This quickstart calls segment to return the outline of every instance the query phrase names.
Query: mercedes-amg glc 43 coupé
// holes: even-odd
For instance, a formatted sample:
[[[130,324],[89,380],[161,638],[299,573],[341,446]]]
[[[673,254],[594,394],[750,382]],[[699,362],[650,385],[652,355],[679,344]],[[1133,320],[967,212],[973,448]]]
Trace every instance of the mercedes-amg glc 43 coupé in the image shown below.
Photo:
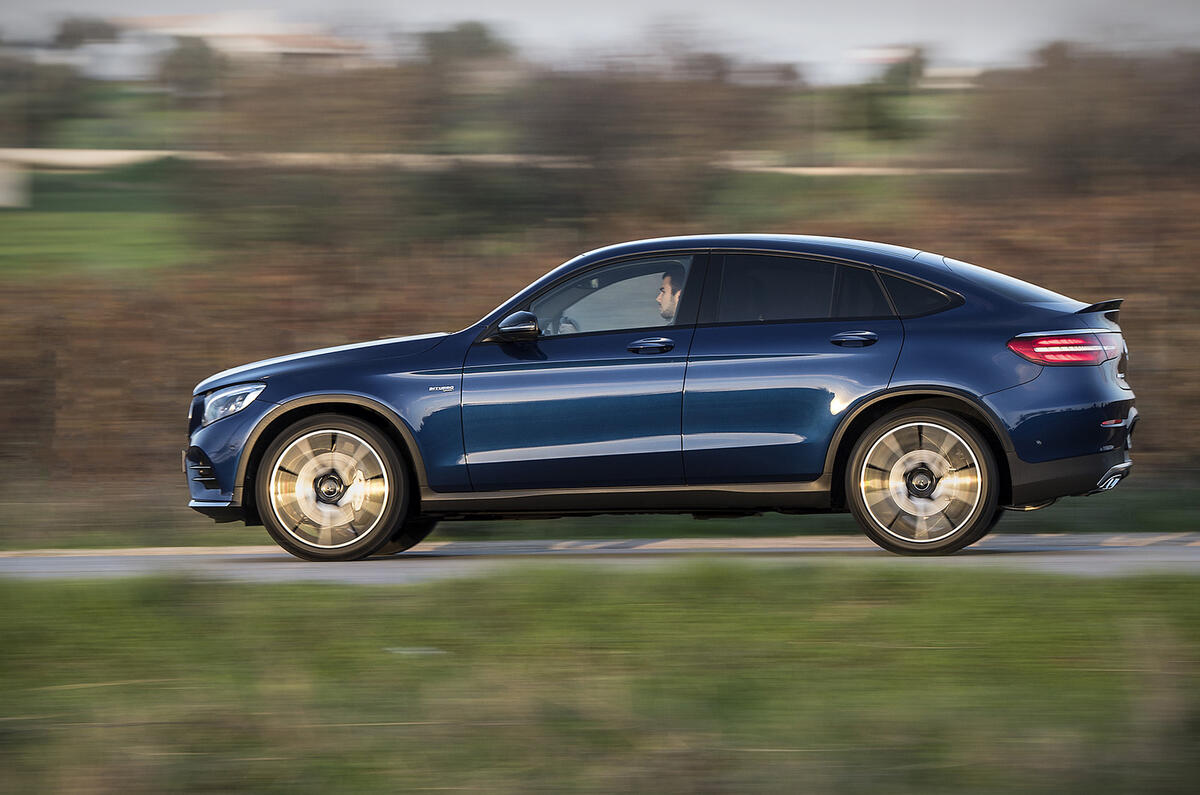
[[[261,523],[285,550],[308,560],[347,560],[408,550],[445,520],[625,513],[687,513],[704,516],[850,511],[873,542],[899,554],[949,553],[981,539],[1008,509],[1037,509],[1065,496],[1110,490],[1128,474],[1136,408],[1126,376],[1127,349],[1118,324],[1120,299],[1086,303],[985,268],[911,248],[845,239],[780,235],[724,235],[640,240],[584,253],[547,274],[464,330],[347,345],[265,360],[216,374],[194,388],[183,464],[193,508],[219,521]]]

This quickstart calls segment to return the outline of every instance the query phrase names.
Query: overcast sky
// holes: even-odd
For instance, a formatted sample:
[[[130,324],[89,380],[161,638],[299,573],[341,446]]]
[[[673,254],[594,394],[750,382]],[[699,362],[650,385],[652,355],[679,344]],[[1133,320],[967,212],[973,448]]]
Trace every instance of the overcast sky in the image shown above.
[[[860,48],[902,43],[927,44],[936,63],[990,65],[1018,62],[1030,49],[1055,38],[1091,41],[1118,47],[1200,45],[1200,0],[994,0],[987,2],[944,0],[871,0],[867,2],[818,0],[493,0],[171,0],[0,0],[0,29],[10,36],[36,35],[51,29],[56,19],[66,15],[124,16],[242,10],[275,10],[282,19],[377,31],[392,28],[414,31],[470,18],[493,22],[504,35],[533,57],[561,59],[581,50],[592,53],[644,42],[655,25],[668,24],[693,29],[701,43],[727,52],[801,64],[812,78],[823,80],[845,76],[854,69],[852,52]]]

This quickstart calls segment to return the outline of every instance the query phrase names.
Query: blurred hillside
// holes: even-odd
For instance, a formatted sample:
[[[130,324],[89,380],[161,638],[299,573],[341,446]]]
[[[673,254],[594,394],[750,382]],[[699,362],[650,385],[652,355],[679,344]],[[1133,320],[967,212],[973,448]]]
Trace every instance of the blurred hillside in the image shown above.
[[[85,521],[125,521],[147,503],[182,506],[187,498],[177,464],[190,388],[202,377],[241,362],[326,345],[413,332],[460,329],[535,277],[582,250],[625,239],[699,231],[794,232],[875,239],[935,251],[1025,278],[1085,301],[1126,297],[1121,319],[1132,353],[1130,377],[1139,399],[1138,475],[1194,470],[1200,462],[1199,300],[1195,261],[1200,251],[1200,51],[1129,55],[1054,43],[1035,54],[1029,68],[948,77],[929,68],[920,49],[901,50],[869,83],[813,88],[793,65],[752,62],[670,40],[658,51],[556,66],[532,63],[478,22],[425,33],[395,52],[374,53],[340,40],[270,38],[239,51],[217,33],[72,20],[46,48],[0,44],[0,180],[8,179],[13,206],[0,211],[0,335],[0,472],[31,487],[5,499],[0,524],[50,515]],[[30,149],[169,150],[117,168],[29,169]],[[103,44],[120,45],[141,66],[117,77],[95,74]],[[833,165],[851,172],[795,171]]]

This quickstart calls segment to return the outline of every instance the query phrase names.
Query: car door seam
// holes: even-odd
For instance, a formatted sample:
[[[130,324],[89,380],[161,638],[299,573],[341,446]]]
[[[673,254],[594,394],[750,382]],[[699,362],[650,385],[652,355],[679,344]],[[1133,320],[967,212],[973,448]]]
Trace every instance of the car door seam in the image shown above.
[[[680,391],[679,417],[681,422],[679,426],[681,478],[683,485],[688,485],[688,480],[684,442],[685,420],[685,408],[688,373],[690,369],[690,357],[700,326],[700,314],[704,306],[705,292],[705,286],[708,282],[714,258],[712,248],[704,252],[704,257],[700,283],[700,293],[696,304],[697,308],[697,313],[688,342],[688,348],[684,356],[684,371]]]

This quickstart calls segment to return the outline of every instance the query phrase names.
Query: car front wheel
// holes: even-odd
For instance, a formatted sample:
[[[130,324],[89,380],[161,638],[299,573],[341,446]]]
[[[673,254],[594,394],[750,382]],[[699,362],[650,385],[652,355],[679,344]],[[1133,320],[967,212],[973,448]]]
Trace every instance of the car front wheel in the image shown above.
[[[332,414],[323,414],[304,419],[284,430],[268,447],[257,472],[256,495],[265,527],[277,543],[293,555],[308,560],[357,560],[375,553],[400,532],[410,504],[407,472],[394,444],[374,426],[355,418]]]
[[[398,554],[406,551],[417,545],[432,533],[438,523],[438,519],[414,517],[406,521],[400,529],[385,546],[376,551],[375,555],[386,556]]]
[[[855,444],[846,472],[845,492],[850,510],[866,534],[881,547],[902,554],[949,554],[977,541],[993,526],[998,508],[997,467],[989,445],[967,421],[947,412],[930,409],[911,409],[894,412],[872,424]]]

